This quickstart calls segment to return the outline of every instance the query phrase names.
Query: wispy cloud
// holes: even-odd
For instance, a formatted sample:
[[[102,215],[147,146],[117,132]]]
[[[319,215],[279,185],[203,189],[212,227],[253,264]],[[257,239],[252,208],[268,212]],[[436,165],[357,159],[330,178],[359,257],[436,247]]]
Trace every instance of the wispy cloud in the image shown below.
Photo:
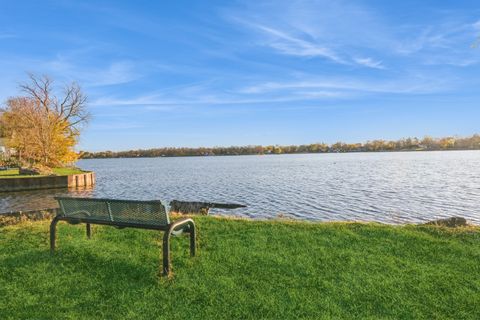
[[[385,67],[382,62],[383,61],[378,61],[371,58],[354,58],[354,60],[357,64],[362,65],[366,67],[377,69],[385,69]]]
[[[478,20],[478,21],[472,24],[473,28],[477,31],[480,31],[480,20]]]
[[[122,84],[130,82],[141,77],[138,69],[132,61],[113,61],[103,66],[98,66],[94,67],[87,65],[76,63],[69,59],[60,56],[53,60],[45,62],[43,65],[44,72],[57,74],[65,78],[71,78],[81,82],[87,86],[101,86]]]
[[[407,37],[403,36],[399,36],[392,48],[394,53],[402,55],[409,55],[416,54],[423,50],[428,50],[434,48],[438,50],[439,48],[448,49],[451,44],[449,39],[450,37],[451,30],[433,30],[431,26],[426,27],[412,26],[405,26],[403,29],[405,33],[412,35]]]
[[[273,105],[279,107],[294,102],[306,103],[316,101],[324,101],[353,100],[361,98],[366,95],[379,94],[395,94],[404,95],[427,94],[442,92],[447,92],[452,89],[451,82],[441,78],[425,77],[418,75],[410,75],[403,78],[382,79],[374,80],[355,77],[315,77],[311,76],[287,79],[280,81],[258,82],[252,83],[248,86],[236,86],[226,89],[217,87],[215,83],[197,84],[189,86],[127,97],[117,96],[104,96],[93,100],[90,104],[97,107],[130,107],[148,111],[177,112],[182,109],[187,110],[217,106],[250,106]]]
[[[243,88],[241,91],[246,93],[257,94],[279,91],[283,92],[302,91],[307,89],[313,92],[320,90],[336,90],[339,94],[343,93],[346,97],[348,92],[367,93],[382,93],[405,94],[425,94],[438,92],[448,90],[451,83],[440,79],[417,77],[409,77],[404,79],[376,80],[364,80],[353,78],[330,78],[326,79],[318,78],[312,78],[300,80],[277,82],[269,82]]]
[[[143,107],[147,110],[172,111],[182,106],[200,106],[205,105],[209,106],[216,105],[226,105],[267,104],[311,100],[317,100],[321,98],[339,98],[343,96],[342,92],[324,90],[315,92],[302,92],[283,94],[285,95],[251,97],[239,95],[217,95],[212,92],[206,92],[189,97],[166,96],[168,97],[147,95],[130,98],[108,97],[99,98],[91,102],[90,105],[95,106],[139,106]]]
[[[256,3],[227,11],[225,18],[232,23],[242,26],[245,32],[250,32],[255,44],[269,47],[282,54],[293,56],[323,58],[346,67],[358,66],[381,70],[386,69],[385,65],[389,65],[389,60],[396,60],[396,66],[403,58],[412,67],[430,64],[434,61],[460,60],[462,61],[479,60],[466,50],[472,35],[480,30],[480,21],[472,23],[451,13],[443,15],[439,14],[434,24],[431,19],[419,24],[413,24],[409,21],[402,24],[391,24],[377,11],[367,5],[339,0],[323,1],[325,0],[311,1],[279,1]],[[418,59],[413,63],[409,59],[414,56]],[[448,65],[461,67],[464,63]]]
[[[141,75],[133,62],[127,61],[115,61],[110,64],[104,69],[97,70],[87,76],[90,80],[91,85],[109,85],[127,83],[135,80],[141,77]]]
[[[254,43],[269,47],[282,54],[301,57],[322,58],[332,62],[344,65],[358,65],[382,70],[381,63],[376,63],[373,59],[363,58],[357,58],[358,52],[354,53],[351,49],[357,47],[370,47],[373,43],[378,46],[384,37],[378,36],[384,28],[379,27],[373,14],[361,7],[338,1],[313,1],[295,2],[275,1],[250,6],[245,10],[232,10],[225,12],[225,17],[229,22],[241,26],[245,32],[251,32],[254,39]],[[354,37],[358,30],[369,28],[368,32],[363,32],[361,37]]]
[[[347,62],[342,59],[331,49],[326,46],[307,39],[303,39],[300,37],[272,27],[247,21],[240,19],[235,20],[252,29],[260,31],[269,37],[264,43],[264,45],[269,46],[284,54],[305,57],[321,57],[326,58],[334,62],[344,64]]]
[[[107,130],[105,131],[114,130],[118,130],[123,129],[121,130],[135,129],[142,128],[145,126],[144,125],[128,122],[123,122],[120,121],[112,123],[107,123],[95,124],[94,129],[97,130]]]

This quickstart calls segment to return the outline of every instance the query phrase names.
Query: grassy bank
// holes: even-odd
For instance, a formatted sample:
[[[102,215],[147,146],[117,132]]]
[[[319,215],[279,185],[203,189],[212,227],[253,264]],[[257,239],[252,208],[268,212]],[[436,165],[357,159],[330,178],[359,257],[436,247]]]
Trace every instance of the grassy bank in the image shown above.
[[[14,178],[33,177],[41,177],[44,175],[20,175],[19,173],[19,169],[11,169],[7,170],[1,170],[0,173],[0,179],[7,178]],[[59,176],[63,176],[83,173],[84,171],[81,170],[76,168],[55,168],[53,169],[52,169],[54,174]]]
[[[199,256],[193,259],[188,256],[188,242],[186,237],[173,239],[173,255],[174,277],[170,279],[158,279],[161,236],[159,232],[94,226],[92,241],[85,238],[84,227],[59,223],[58,250],[53,257],[48,253],[48,222],[25,223],[0,229],[0,313],[4,319],[32,318],[49,319],[212,319],[223,318],[227,319],[366,318],[405,319],[480,319],[480,230],[476,228],[450,230],[437,227],[413,226],[398,227],[370,224],[337,223],[319,224],[273,221],[261,222],[231,220],[208,217],[194,217],[199,229]]]

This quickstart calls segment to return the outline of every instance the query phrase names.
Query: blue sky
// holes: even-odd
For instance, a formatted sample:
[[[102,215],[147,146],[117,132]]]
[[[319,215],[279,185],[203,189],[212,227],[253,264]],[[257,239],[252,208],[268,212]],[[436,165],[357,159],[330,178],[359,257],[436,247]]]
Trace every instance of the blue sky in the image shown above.
[[[480,33],[480,6],[477,1],[189,1],[0,1],[0,101],[18,93],[18,84],[26,79],[26,72],[51,75],[58,83],[75,80],[81,84],[88,97],[93,119],[82,135],[79,149],[95,151],[172,146],[218,146],[260,144],[295,144],[342,141],[355,142],[378,138],[395,139],[407,136],[469,135],[480,131],[480,49],[470,47]]]

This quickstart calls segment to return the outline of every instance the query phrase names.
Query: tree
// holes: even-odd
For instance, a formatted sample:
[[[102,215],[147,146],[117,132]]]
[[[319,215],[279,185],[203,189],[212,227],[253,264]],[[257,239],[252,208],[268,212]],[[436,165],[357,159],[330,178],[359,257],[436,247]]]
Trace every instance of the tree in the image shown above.
[[[88,122],[90,115],[86,107],[86,97],[78,84],[74,83],[65,86],[60,94],[56,94],[53,87],[53,82],[47,76],[39,77],[29,74],[30,82],[20,86],[24,95],[9,99],[2,111],[0,122],[3,132],[7,139],[8,146],[15,149],[20,162],[32,166],[39,164],[48,167],[53,167],[74,162],[78,157],[74,149],[83,126]]]
[[[421,144],[423,147],[429,150],[435,149],[436,147],[436,142],[433,138],[429,136],[426,136],[422,139]]]

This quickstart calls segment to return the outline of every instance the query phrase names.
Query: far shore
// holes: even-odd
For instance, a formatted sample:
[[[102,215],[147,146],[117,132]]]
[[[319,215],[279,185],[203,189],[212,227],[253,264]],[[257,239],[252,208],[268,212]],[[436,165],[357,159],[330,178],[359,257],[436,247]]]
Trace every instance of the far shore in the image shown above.
[[[199,157],[224,157],[247,156],[268,156],[291,155],[299,155],[322,154],[353,154],[376,153],[406,153],[429,152],[438,152],[471,151],[480,151],[480,148],[476,149],[456,149],[434,150],[427,149],[407,150],[390,150],[368,151],[355,151],[321,152],[314,152],[280,153],[270,153],[260,154],[256,153],[244,154],[216,154],[194,155],[170,155],[150,156],[146,155],[132,156],[111,156],[107,157],[103,156],[90,157],[81,157],[80,160],[101,159],[119,159],[142,158],[176,158]]]
[[[397,140],[384,140],[380,139],[369,141],[362,143],[352,143],[338,142],[331,144],[327,144],[322,142],[298,145],[253,145],[233,146],[223,147],[219,146],[211,147],[167,147],[121,151],[110,151],[110,150],[95,152],[81,151],[81,158],[123,158],[146,157],[166,157],[189,156],[210,156],[233,155],[258,155],[281,154],[304,154],[327,153],[373,152],[396,152],[429,151],[472,150],[480,150],[480,134],[475,134],[468,137],[451,137],[434,138],[427,136],[421,139],[414,137],[405,138]]]

